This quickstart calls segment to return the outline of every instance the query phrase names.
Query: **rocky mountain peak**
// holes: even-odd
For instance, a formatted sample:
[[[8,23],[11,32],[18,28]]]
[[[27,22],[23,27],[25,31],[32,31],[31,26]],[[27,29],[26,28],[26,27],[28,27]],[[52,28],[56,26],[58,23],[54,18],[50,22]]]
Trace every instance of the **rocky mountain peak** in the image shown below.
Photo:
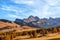
[[[31,16],[33,15],[29,16],[29,17],[22,20],[21,19],[17,20],[14,20],[18,23],[21,23],[23,26],[25,24],[26,26],[26,24],[31,26],[34,27],[34,26],[37,27],[50,28],[51,27],[60,26],[60,18],[48,18],[50,19],[44,18],[40,19],[39,17],[35,16]]]

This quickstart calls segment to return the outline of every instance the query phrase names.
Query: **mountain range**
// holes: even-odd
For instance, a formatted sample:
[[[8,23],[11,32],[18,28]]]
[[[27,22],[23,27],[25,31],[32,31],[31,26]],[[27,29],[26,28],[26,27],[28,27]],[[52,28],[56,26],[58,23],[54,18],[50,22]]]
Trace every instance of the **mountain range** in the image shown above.
[[[38,27],[41,28],[39,27],[44,28],[56,27],[60,26],[60,18],[48,18],[50,19],[44,18],[40,19],[39,17],[35,16],[31,16],[33,15],[29,16],[28,18],[20,19],[17,18],[14,22],[18,24],[31,26],[34,27]]]

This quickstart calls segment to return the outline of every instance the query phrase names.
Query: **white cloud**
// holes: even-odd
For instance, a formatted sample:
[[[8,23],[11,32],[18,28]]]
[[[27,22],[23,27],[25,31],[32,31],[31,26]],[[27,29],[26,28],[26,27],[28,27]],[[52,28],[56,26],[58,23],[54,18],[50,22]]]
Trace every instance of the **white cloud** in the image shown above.
[[[21,6],[21,7],[24,7],[22,11],[20,8],[19,8],[20,6],[16,7],[15,6],[6,6],[6,7],[5,6],[2,8],[3,10],[13,11],[16,12],[17,15],[21,15],[21,14],[26,16],[29,16],[29,15],[39,16],[41,19],[42,17],[50,17],[50,16],[56,16],[55,14],[57,13],[60,13],[59,11],[60,11],[60,6],[56,8],[56,6],[58,4],[58,2],[60,2],[60,0],[11,0],[13,2],[17,4],[26,4],[24,6]],[[28,9],[31,9],[31,10]],[[51,7],[51,6],[53,6]],[[27,9],[25,10],[25,9]],[[24,6],[25,6],[25,7]],[[52,7],[53,7],[53,8]],[[50,9],[49,9],[50,8]],[[56,10],[55,9],[56,9]],[[29,11],[28,10],[29,10]],[[32,10],[32,11],[31,11]]]
[[[4,5],[4,7],[3,5],[1,9],[4,10],[11,11],[18,12],[17,8],[16,7]]]
[[[2,9],[1,7],[0,9],[5,10],[9,12],[13,12],[15,12],[10,14],[15,14],[15,15],[11,15],[15,17],[16,17],[16,15],[22,15],[20,17],[22,18],[26,17],[27,14],[23,13],[26,11],[24,8],[19,9],[21,8],[14,6],[16,7],[9,5],[11,6],[6,5],[2,5]],[[9,14],[11,13],[7,13]],[[22,11],[22,9],[23,9],[23,10]],[[24,17],[21,17],[22,16]],[[18,18],[18,17],[17,17],[17,18]]]
[[[59,13],[60,13],[60,12],[57,11],[60,11],[60,8],[56,8],[57,3],[60,2],[60,0],[14,0],[12,1],[18,4],[24,4],[28,5],[33,8],[35,9],[31,9],[34,11],[30,14],[37,16],[36,15],[40,17],[49,17],[54,15],[57,16],[54,14]],[[55,9],[57,10],[54,10],[50,11],[51,9]],[[50,6],[55,6],[53,8]],[[50,9],[48,8],[52,8]],[[30,4],[31,4],[31,5],[30,6]],[[59,7],[60,7],[60,6],[59,5]],[[52,13],[52,11],[53,11],[53,12]],[[48,10],[49,10],[49,11],[48,11]]]
[[[18,4],[28,4],[29,5],[34,4],[34,1],[32,0],[10,0],[13,1]]]
[[[59,1],[57,0],[46,0],[46,1],[48,5],[52,5],[52,6],[57,4]]]
[[[0,9],[12,12],[15,12],[16,15],[18,15],[22,13],[22,15],[23,13],[24,15],[23,10],[20,9],[20,8],[12,6],[2,5],[2,9],[1,7]]]
[[[21,19],[21,17],[16,15],[10,14],[6,14],[10,17],[13,18],[17,18]]]

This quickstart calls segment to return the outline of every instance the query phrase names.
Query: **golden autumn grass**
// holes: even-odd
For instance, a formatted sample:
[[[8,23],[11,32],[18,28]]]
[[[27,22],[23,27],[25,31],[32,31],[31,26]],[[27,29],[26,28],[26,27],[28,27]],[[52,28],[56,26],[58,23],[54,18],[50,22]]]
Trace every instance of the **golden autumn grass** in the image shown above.
[[[35,28],[28,27],[30,26],[25,26],[21,27],[21,26],[17,24],[12,22],[13,23],[7,23],[9,22],[3,23],[5,22],[0,22],[0,28],[9,27],[9,29],[1,30],[1,31],[5,32],[11,30],[9,31],[14,30],[16,30],[16,32],[28,31],[35,30],[38,28],[35,29]],[[50,33],[52,34],[47,34],[47,36],[44,36],[36,38],[23,39],[21,38],[31,37],[28,35],[20,37],[22,36],[16,36],[16,38],[11,39],[14,40],[60,40],[60,34],[58,33],[52,33],[54,34]],[[8,39],[7,38],[7,40],[8,40]]]
[[[60,40],[60,34],[58,33],[56,34],[55,34],[51,36],[44,36],[39,38],[35,38],[27,39],[20,39],[23,40]]]

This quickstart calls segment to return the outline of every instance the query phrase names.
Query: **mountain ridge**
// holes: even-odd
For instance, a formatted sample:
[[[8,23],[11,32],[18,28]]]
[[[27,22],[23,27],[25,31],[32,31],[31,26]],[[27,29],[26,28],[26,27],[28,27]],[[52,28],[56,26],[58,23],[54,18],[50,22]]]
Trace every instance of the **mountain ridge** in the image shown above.
[[[39,28],[47,28],[56,27],[60,26],[60,18],[52,18],[50,17],[49,19],[45,18],[40,19],[39,17],[35,16],[34,16],[30,15],[32,16],[27,17],[29,18],[19,19],[17,17],[15,21],[12,21],[4,19],[0,19],[0,21],[12,23],[13,22],[22,26],[30,26],[36,28],[34,27]]]
[[[21,23],[23,24],[21,25],[28,25],[34,27],[38,27],[47,28],[60,26],[60,18],[52,18],[50,17],[49,19],[45,18],[41,19],[39,17],[35,16],[31,16],[33,15],[29,16],[28,18],[20,19],[15,20],[15,22],[22,24]],[[18,22],[18,20],[19,20],[19,21]]]

